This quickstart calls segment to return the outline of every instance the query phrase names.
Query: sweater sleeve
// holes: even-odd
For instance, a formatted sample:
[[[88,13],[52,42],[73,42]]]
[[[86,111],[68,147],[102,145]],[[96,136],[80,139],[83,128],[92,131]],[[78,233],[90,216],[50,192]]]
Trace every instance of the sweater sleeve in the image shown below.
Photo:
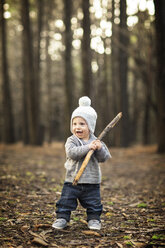
[[[95,153],[94,152],[96,159],[97,157],[98,162],[104,162],[110,158],[112,157],[107,147],[104,143],[105,142],[101,142],[102,144],[102,148],[100,150],[96,150]]]
[[[88,145],[79,146],[77,145],[74,139],[71,138],[73,137],[69,137],[66,142],[65,146],[66,154],[67,157],[77,161],[78,160],[80,160],[82,158],[88,153],[89,149],[89,145],[87,144]]]

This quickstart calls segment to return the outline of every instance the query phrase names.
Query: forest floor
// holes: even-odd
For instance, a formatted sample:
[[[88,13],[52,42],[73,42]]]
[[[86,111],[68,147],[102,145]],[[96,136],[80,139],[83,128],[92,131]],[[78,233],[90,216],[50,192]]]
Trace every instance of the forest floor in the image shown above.
[[[63,183],[65,174],[64,165],[65,158],[64,147],[62,143],[54,143],[51,145],[45,145],[42,147],[25,147],[20,144],[10,146],[0,145],[0,247],[4,248],[49,247],[78,247],[82,248],[89,247],[111,247],[115,248],[136,247],[165,247],[165,172],[165,155],[156,154],[156,146],[137,146],[125,149],[121,148],[112,148],[111,151],[113,158],[102,165],[103,180],[101,186],[102,201],[103,205],[102,224],[102,230],[95,232],[89,231],[86,222],[85,210],[79,205],[76,211],[72,212],[72,217],[68,227],[61,231],[53,230],[51,226],[54,218],[55,204],[59,198]]]

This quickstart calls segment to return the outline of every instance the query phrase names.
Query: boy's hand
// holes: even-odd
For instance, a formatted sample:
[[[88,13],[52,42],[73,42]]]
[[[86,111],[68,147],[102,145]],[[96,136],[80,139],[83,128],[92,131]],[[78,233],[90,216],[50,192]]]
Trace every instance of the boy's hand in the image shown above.
[[[89,145],[89,148],[95,150],[100,150],[102,146],[102,144],[100,140],[96,140],[92,141]]]

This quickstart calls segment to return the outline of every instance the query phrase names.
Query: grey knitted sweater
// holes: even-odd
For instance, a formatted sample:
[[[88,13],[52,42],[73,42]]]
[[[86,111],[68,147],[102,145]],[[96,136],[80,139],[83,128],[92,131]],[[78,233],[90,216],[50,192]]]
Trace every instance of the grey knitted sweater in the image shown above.
[[[86,143],[84,140],[78,138],[74,135],[70,136],[67,140],[65,145],[66,155],[66,163],[65,161],[66,174],[65,181],[68,182],[73,182],[74,179],[81,166],[84,159],[89,150],[88,144],[92,142],[92,141],[96,139],[96,137],[92,134],[91,134],[89,139]],[[104,162],[108,159],[112,157],[106,145],[102,142],[102,147],[100,150],[96,150],[93,154],[79,181],[78,183],[82,183],[97,184],[101,183],[101,170],[99,164],[99,162]]]

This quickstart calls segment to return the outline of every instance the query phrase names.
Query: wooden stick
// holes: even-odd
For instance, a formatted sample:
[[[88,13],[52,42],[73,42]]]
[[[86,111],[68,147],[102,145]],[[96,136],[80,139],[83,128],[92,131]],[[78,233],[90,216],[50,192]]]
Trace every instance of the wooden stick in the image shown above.
[[[78,182],[80,178],[88,163],[91,157],[94,152],[95,151],[91,149],[87,154],[77,174],[74,179],[73,184],[73,185],[77,185]],[[120,119],[122,117],[122,113],[120,112],[105,128],[98,137],[99,140],[102,140],[105,135],[113,128]]]

